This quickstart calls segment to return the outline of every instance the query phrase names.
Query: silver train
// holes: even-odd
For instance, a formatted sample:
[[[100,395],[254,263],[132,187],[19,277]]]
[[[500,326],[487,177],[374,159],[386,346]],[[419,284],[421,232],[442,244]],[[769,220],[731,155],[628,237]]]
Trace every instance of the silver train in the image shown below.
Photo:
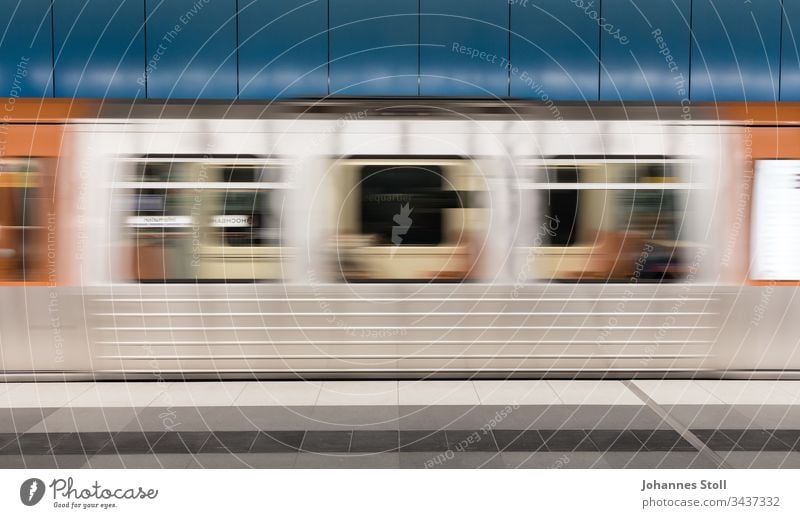
[[[286,103],[269,106],[104,106],[93,116],[65,121],[63,139],[50,182],[44,181],[47,159],[27,163],[26,195],[47,185],[55,202],[46,214],[16,221],[29,226],[26,255],[41,254],[42,282],[9,282],[0,289],[0,368],[5,378],[240,378],[471,377],[790,376],[799,366],[796,287],[748,282],[749,223],[740,204],[747,183],[747,128],[699,107],[689,118],[681,107],[594,107],[499,105],[491,103]],[[48,231],[44,245],[32,247],[34,227]],[[6,239],[6,257],[16,256],[16,245]]]

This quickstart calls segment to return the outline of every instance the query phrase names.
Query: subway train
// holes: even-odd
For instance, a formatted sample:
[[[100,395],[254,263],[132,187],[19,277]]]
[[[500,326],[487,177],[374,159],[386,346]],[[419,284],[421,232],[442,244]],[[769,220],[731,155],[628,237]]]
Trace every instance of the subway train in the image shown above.
[[[674,105],[546,104],[468,100],[337,100],[264,103],[14,101],[0,128],[0,365],[4,379],[142,379],[576,377],[791,377],[800,369],[797,272],[798,215],[791,211],[800,161],[800,107],[793,105]]]

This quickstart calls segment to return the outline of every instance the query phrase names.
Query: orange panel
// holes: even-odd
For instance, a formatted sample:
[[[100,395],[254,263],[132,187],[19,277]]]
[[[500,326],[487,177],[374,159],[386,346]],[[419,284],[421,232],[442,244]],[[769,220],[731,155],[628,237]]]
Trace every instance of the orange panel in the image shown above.
[[[3,107],[0,117],[4,123],[46,122],[63,122],[75,118],[88,116],[96,110],[97,103],[80,100],[64,99],[34,99],[0,98],[0,103]]]
[[[52,235],[55,231],[55,213],[58,209],[55,182],[56,172],[59,162],[58,158],[66,154],[64,148],[65,123],[71,118],[85,115],[90,104],[68,100],[9,99],[0,99],[4,107],[0,113],[0,158],[26,158],[31,157],[40,159],[40,188],[43,194],[39,199],[45,203],[38,204],[35,221],[47,230],[40,233],[33,248],[38,250],[30,262],[23,283],[17,270],[10,272],[8,264],[0,264],[0,285],[30,285],[53,284],[58,282],[53,253],[58,256],[63,241],[69,242],[68,236]],[[20,187],[14,183],[15,175],[7,173],[5,187]],[[15,237],[9,226],[4,233],[7,241]],[[13,249],[7,242],[4,248]]]
[[[800,128],[796,127],[757,127],[752,129],[753,140],[752,143],[752,157],[754,160],[763,159],[800,159]]]
[[[780,103],[759,102],[755,103],[723,103],[718,106],[718,111],[721,117],[728,120],[746,121],[751,124],[756,125],[800,125],[800,103]]]
[[[62,140],[64,132],[63,125],[4,124],[0,126],[0,158],[13,157],[56,157],[61,155]]]

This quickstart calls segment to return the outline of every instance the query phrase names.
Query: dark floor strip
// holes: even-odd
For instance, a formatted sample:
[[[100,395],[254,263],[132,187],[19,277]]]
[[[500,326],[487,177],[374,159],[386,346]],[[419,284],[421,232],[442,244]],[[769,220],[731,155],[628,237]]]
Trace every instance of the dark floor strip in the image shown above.
[[[307,431],[303,439],[301,446],[301,451],[313,453],[346,453],[350,451],[350,447],[353,431]],[[254,452],[259,450],[250,450]]]
[[[367,431],[359,430],[353,432],[350,448],[350,453],[395,453],[399,451],[399,431]]]
[[[440,452],[449,450],[446,435],[444,431],[426,431],[415,430],[413,431],[403,430],[399,432],[399,448],[400,452]]]
[[[145,454],[251,453],[291,453],[295,452],[328,453],[465,452],[697,452],[698,448],[674,430],[561,430],[490,430],[313,431],[151,432],[119,432],[111,434],[102,432],[0,434],[0,455]],[[800,450],[800,430],[761,430],[757,429],[735,430],[713,430],[697,429],[690,432],[704,448],[715,452],[734,451],[760,452],[765,451],[787,452]]]
[[[546,451],[545,441],[537,430],[494,430],[493,434],[500,451],[513,452],[529,452]]]
[[[735,430],[731,429],[717,430],[698,429],[691,432],[705,442],[708,447],[715,451],[742,451],[757,452],[772,451],[779,452],[800,451],[800,430],[777,430],[743,429]]]
[[[228,431],[221,431],[211,433],[204,444],[201,448],[199,453],[248,453],[261,432],[255,431],[246,431],[242,432]]]
[[[108,432],[85,432],[83,433],[70,433],[54,444],[51,450],[51,454],[58,455],[80,454],[91,455],[99,453],[105,445],[111,441],[113,434]]]

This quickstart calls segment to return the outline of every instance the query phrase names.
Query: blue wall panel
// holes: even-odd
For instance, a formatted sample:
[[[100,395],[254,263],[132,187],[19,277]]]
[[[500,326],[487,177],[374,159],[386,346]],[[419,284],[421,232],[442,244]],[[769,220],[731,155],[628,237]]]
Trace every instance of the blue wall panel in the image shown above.
[[[420,39],[422,46],[420,50],[421,62],[420,93],[425,96],[493,96],[506,97],[508,93],[508,68],[503,65],[509,59],[509,37],[508,32],[509,0],[421,0]]]
[[[800,101],[800,0],[783,0],[784,14],[782,33],[781,74],[780,99],[786,101]]]
[[[597,100],[599,79],[598,48],[598,24],[572,3],[561,0],[532,0],[526,3],[514,3],[511,9],[511,97],[541,100]]]
[[[239,0],[239,97],[247,99],[268,99],[292,97],[324,97],[328,92],[327,78],[328,74],[328,0]]]
[[[379,96],[515,97],[536,100],[679,101],[688,96],[695,101],[800,101],[800,0],[500,0],[395,0],[386,2],[361,0],[0,0],[5,17],[0,36],[0,97],[49,97],[136,98],[146,93],[149,98],[264,99],[334,95]]]
[[[54,0],[55,79],[55,97],[122,98],[145,97],[144,61],[144,0]]]
[[[52,24],[50,6],[50,0],[0,0],[0,9],[3,15],[0,27],[0,97],[51,97],[53,93],[51,77],[52,67]]]
[[[331,0],[330,9],[330,94],[335,95],[397,96],[418,95],[418,31],[419,25],[417,0],[394,0],[390,2],[354,0]]]
[[[693,0],[693,32],[691,86],[691,98],[698,101],[726,101],[730,100],[769,101],[778,99],[779,83],[781,13],[780,0],[755,0],[749,3],[741,0]]]
[[[691,0],[673,0],[669,1],[649,0],[602,0],[602,15],[607,26],[601,32],[601,57],[603,65],[601,72],[601,100],[616,101],[679,101],[688,98],[690,82],[690,36]]]
[[[149,98],[222,99],[233,99],[237,96],[236,55],[236,0],[147,0],[147,85]]]

